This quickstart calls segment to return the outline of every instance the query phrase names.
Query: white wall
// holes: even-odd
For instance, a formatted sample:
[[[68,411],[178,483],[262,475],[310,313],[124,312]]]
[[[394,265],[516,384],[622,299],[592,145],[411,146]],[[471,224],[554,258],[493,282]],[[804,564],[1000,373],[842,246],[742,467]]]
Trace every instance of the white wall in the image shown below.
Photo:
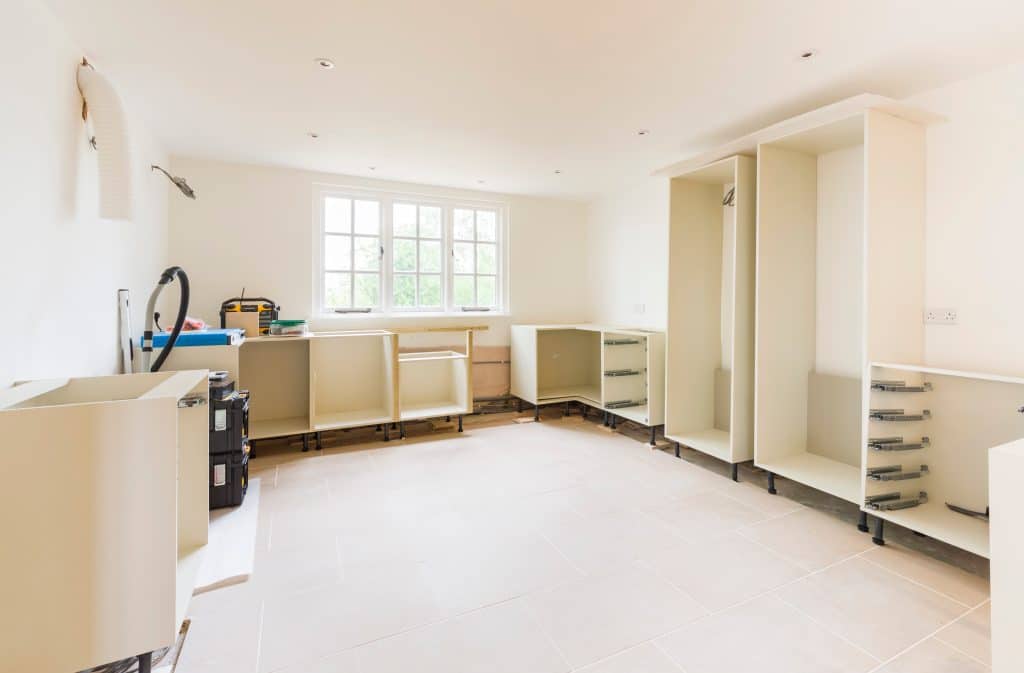
[[[667,179],[646,178],[620,191],[591,202],[588,215],[587,252],[591,318],[594,322],[640,328],[665,329],[667,317],[669,183]]]
[[[431,323],[488,324],[491,330],[477,334],[477,343],[488,345],[508,344],[508,325],[514,322],[565,322],[586,320],[586,205],[575,202],[449,189],[295,170],[176,157],[172,159],[173,173],[186,177],[197,193],[197,201],[172,200],[170,206],[170,261],[185,268],[192,282],[192,314],[218,325],[221,301],[238,295],[245,286],[247,296],[265,295],[282,305],[282,316],[310,319],[312,329],[347,329],[427,321]],[[489,317],[419,318],[313,317],[314,184],[324,184],[502,201],[509,203],[510,230],[511,316]]]
[[[920,94],[905,101],[947,116],[948,121],[928,129],[928,174],[925,288],[928,306],[955,308],[960,315],[957,326],[926,326],[926,364],[938,366],[1024,376],[1024,222],[1018,202],[1024,190],[1024,62]],[[627,185],[592,202],[588,223],[591,304],[594,320],[663,326],[665,322],[667,259],[662,250],[667,240],[667,179],[648,178],[639,186]],[[631,310],[637,303],[647,304],[644,317]]]
[[[0,78],[7,92],[0,107],[0,284],[5,322],[0,334],[0,387],[18,379],[116,373],[119,365],[117,306],[117,288],[131,289],[136,333],[140,333],[144,300],[163,267],[166,256],[167,183],[149,173],[149,164],[167,161],[161,149],[128,111],[133,161],[134,221],[108,221],[98,218],[97,166],[95,153],[88,146],[80,114],[81,102],[75,83],[76,66],[83,55],[50,11],[34,0],[15,0],[5,3],[0,20]]]
[[[948,117],[949,122],[931,127],[928,132],[926,299],[928,306],[956,308],[960,317],[958,326],[932,325],[925,326],[927,363],[937,366],[1024,376],[1024,217],[1019,203],[1024,193],[1024,62],[913,97],[912,102]]]

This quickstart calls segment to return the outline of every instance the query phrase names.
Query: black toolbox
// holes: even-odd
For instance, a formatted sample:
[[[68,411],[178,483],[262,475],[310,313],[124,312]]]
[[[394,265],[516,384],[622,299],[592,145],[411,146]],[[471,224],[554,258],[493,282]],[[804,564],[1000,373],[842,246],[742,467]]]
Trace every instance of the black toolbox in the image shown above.
[[[248,446],[244,451],[235,453],[210,454],[210,470],[209,503],[210,509],[238,506],[242,504],[248,485]]]
[[[209,451],[210,462],[209,485],[209,503],[210,509],[238,506],[242,504],[248,485],[248,462],[249,458],[248,425],[249,391],[236,391],[234,382],[230,380],[210,381]]]

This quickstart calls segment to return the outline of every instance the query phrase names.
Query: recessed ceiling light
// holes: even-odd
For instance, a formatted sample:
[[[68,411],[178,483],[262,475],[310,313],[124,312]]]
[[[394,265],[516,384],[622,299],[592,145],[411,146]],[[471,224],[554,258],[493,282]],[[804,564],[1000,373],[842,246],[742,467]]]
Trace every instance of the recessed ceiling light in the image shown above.
[[[483,180],[477,180],[477,184],[483,185],[486,182]]]
[[[319,134],[315,132],[310,132],[307,134],[310,138],[315,139],[319,138]]]
[[[376,170],[376,166],[368,166],[368,168],[370,171],[374,171]]]
[[[555,169],[557,170],[554,170],[554,174],[556,174],[557,175],[562,173],[563,172],[559,169]]]
[[[645,129],[641,129],[637,131],[637,135],[640,136],[645,136],[649,134],[649,130]]]
[[[329,70],[334,68],[335,66],[334,62],[329,59],[323,58],[319,58],[314,60],[321,68]]]
[[[817,55],[817,51],[813,49],[809,49],[801,52],[799,56],[801,60],[811,60]]]

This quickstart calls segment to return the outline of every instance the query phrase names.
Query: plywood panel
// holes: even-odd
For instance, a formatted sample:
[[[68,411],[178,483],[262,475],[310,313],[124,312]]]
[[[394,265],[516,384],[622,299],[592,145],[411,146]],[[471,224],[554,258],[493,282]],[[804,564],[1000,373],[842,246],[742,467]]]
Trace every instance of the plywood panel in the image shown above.
[[[817,161],[811,156],[764,145],[759,148],[757,175],[757,273],[755,411],[755,461],[800,453],[805,450],[807,439],[807,375],[815,366],[815,257],[816,253]]]
[[[852,466],[861,466],[861,407],[861,396],[862,390],[860,377],[838,376],[811,372],[808,376],[807,451]]]
[[[540,330],[537,335],[537,347],[538,389],[542,395],[544,391],[573,387],[592,387],[600,389],[602,381],[601,362],[601,332],[571,330]]]
[[[510,390],[512,395],[533,404],[537,404],[537,376],[538,372],[537,351],[537,330],[534,326],[520,325],[512,325],[510,329]]]
[[[732,371],[727,369],[715,369],[714,399],[714,428],[722,431],[729,432],[731,423],[732,391]]]
[[[730,426],[733,462],[751,460],[754,455],[754,339],[756,236],[756,163],[753,158],[741,156],[736,161],[735,257],[733,341]]]
[[[309,338],[292,341],[275,340],[261,341],[247,341],[241,346],[239,387],[251,391],[250,416],[253,421],[292,418],[308,418],[310,401],[309,354]]]
[[[920,125],[873,110],[866,115],[866,216],[869,227],[867,234],[867,360],[875,361],[920,363],[924,361],[924,329],[922,317],[924,308],[925,202],[925,129]]]

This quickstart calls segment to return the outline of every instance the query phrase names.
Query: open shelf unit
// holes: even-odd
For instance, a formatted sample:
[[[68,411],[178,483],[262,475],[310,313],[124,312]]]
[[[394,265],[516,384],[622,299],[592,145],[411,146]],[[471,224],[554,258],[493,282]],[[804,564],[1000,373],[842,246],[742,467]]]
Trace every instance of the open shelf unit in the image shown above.
[[[5,534],[5,553],[0,561],[0,571],[14,580],[5,587],[4,606],[16,618],[5,625],[4,670],[82,670],[163,648],[175,641],[208,544],[208,451],[209,419],[207,370],[192,370],[28,382],[0,391],[0,432],[6,440],[0,455],[0,472],[11,477],[0,493],[0,524]],[[61,633],[60,647],[53,648],[54,632]],[[40,478],[45,482],[45,498],[40,499]]]
[[[238,388],[250,391],[249,422],[249,438],[253,440],[290,435],[308,431],[310,424],[310,339],[281,338],[248,339],[239,347]]]
[[[578,402],[651,427],[664,423],[664,337],[660,332],[584,324],[576,325],[512,325],[511,330],[512,377],[511,394],[535,406],[564,402]]]
[[[389,422],[396,417],[397,366],[398,336],[387,332],[364,332],[309,339],[310,354],[309,385],[311,428],[316,431],[364,426]]]
[[[405,421],[471,413],[470,372],[468,354],[452,351],[401,352],[399,359],[400,396],[399,400],[400,420]]]
[[[1020,379],[908,365],[874,363],[865,393],[866,440],[863,449],[865,470],[861,475],[866,500],[864,510],[883,520],[890,521],[982,556],[989,557],[989,525],[986,521],[950,510],[945,503],[984,513],[989,506],[988,479],[988,455],[991,448],[1024,437],[1024,415],[1018,411],[1024,404],[1024,379]],[[866,503],[874,494],[896,492],[904,499],[916,497],[922,492],[927,493],[927,501],[914,507],[890,511],[874,509]],[[881,466],[898,466],[904,471],[919,471],[924,464],[928,470],[916,478],[887,482],[874,481],[867,476],[867,470]],[[901,438],[900,446],[921,447],[898,451],[876,450],[888,446],[878,438]],[[892,418],[910,418],[915,420],[881,420],[873,410],[893,411]],[[908,389],[886,390],[883,381]]]
[[[863,395],[862,382],[869,359],[921,360],[922,353],[925,133],[923,124],[870,108],[852,116],[764,141],[758,145],[755,465],[858,504],[863,504]]]
[[[734,155],[671,179],[670,210],[667,363],[665,438],[733,464],[753,459],[753,351],[755,200],[756,186],[754,158]]]

